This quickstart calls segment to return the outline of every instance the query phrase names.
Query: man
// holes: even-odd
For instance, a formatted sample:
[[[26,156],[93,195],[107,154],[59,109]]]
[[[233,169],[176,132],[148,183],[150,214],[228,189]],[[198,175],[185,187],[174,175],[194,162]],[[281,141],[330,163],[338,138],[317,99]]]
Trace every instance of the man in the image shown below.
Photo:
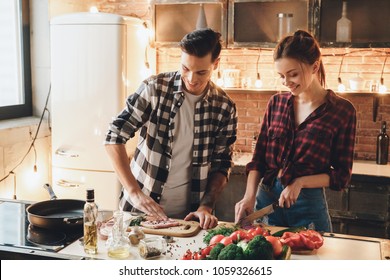
[[[210,80],[213,72],[218,66],[221,47],[221,34],[210,29],[200,29],[187,34],[180,43],[181,51],[181,71],[164,73],[146,79],[134,94],[127,99],[126,107],[112,123],[106,137],[106,149],[123,188],[120,201],[120,208],[127,211],[138,210],[162,220],[169,218],[198,219],[202,228],[207,229],[217,225],[218,220],[212,213],[216,200],[226,184],[232,164],[233,145],[236,140],[237,120],[235,104],[222,89],[218,87]],[[133,159],[129,162],[124,144],[132,137],[139,128],[140,136]]]

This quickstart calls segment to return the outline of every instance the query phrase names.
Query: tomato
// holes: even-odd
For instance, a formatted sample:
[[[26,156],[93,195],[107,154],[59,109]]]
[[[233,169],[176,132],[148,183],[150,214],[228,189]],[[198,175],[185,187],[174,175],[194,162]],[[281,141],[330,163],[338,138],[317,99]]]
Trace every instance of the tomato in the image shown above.
[[[200,252],[194,252],[192,256],[192,259],[195,260],[200,260],[205,258],[201,255],[201,253]]]
[[[255,236],[256,235],[263,235],[264,231],[264,229],[260,226],[256,226],[254,229]]]
[[[270,230],[268,229],[264,229],[263,236],[267,236],[271,235]]]
[[[226,246],[232,243],[233,243],[233,241],[231,237],[227,236],[220,240],[220,243],[224,244]]]
[[[247,232],[248,236],[249,235],[255,236],[256,229],[254,228],[250,228]]]
[[[237,230],[233,232],[230,236],[231,237],[233,242],[235,242],[235,243],[240,241],[241,240],[245,239],[247,237],[247,233],[245,231],[241,230]]]
[[[203,258],[204,256],[204,258],[210,254],[210,252],[214,246],[215,245],[211,245],[206,247],[202,249],[201,250],[201,254]]]
[[[225,236],[221,234],[218,234],[214,236],[210,239],[209,245],[213,245],[219,243]]]
[[[266,240],[272,244],[273,249],[273,253],[274,257],[278,257],[282,252],[283,248],[283,246],[279,239],[280,238],[278,238],[274,236],[268,235],[269,236],[265,236]]]
[[[188,249],[185,253],[180,259],[183,260],[190,260],[192,259],[192,255],[193,255],[191,251],[191,250]]]

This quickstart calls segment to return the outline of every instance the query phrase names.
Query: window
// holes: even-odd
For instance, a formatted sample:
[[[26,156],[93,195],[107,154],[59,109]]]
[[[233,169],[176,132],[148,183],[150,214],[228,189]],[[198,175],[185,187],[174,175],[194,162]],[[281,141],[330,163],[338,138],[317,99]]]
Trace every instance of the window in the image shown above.
[[[30,58],[30,37],[29,14],[29,0],[1,0],[0,3],[0,92],[0,120],[28,116],[32,115],[31,71]]]

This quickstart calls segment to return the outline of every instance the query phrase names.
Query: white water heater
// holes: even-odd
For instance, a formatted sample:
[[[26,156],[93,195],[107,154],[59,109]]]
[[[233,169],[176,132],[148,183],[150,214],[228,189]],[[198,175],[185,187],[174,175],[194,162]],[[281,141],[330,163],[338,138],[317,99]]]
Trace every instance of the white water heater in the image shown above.
[[[114,171],[104,148],[104,138],[110,122],[124,107],[126,98],[141,82],[144,77],[141,73],[145,66],[144,60],[147,40],[137,39],[138,34],[144,27],[141,20],[134,18],[124,18],[118,15],[102,13],[79,13],[68,14],[53,18],[51,22],[51,75],[52,91],[51,95],[52,125],[52,186],[58,198],[85,199],[86,188],[95,188],[95,199],[100,209],[114,210],[118,208],[118,204],[121,186]]]

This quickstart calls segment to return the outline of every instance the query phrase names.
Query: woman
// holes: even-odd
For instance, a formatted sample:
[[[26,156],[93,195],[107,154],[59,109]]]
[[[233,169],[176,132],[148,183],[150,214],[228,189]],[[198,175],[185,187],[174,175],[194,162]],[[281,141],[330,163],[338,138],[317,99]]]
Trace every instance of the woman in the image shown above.
[[[256,210],[275,202],[279,205],[275,212],[262,219],[264,223],[277,226],[303,226],[321,231],[332,231],[325,194],[325,187],[329,187],[334,190],[341,190],[346,187],[351,177],[356,124],[356,111],[350,102],[338,96],[331,90],[325,88],[325,73],[318,42],[306,31],[298,30],[294,35],[286,37],[279,42],[274,51],[274,63],[283,85],[289,88],[289,92],[276,94],[270,100],[264,116],[252,161],[247,164],[247,187],[243,198],[235,206],[236,222],[241,218],[252,212],[255,204]]]

